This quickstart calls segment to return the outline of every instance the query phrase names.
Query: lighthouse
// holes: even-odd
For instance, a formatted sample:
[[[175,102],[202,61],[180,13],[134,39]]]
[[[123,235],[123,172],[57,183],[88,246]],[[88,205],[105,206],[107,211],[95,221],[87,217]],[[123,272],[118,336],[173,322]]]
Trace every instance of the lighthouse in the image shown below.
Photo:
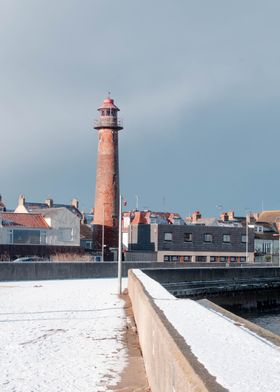
[[[122,124],[118,117],[119,108],[115,105],[114,101],[109,95],[98,109],[99,117],[95,122],[94,127],[98,132],[98,148],[96,172],[95,204],[94,209],[93,232],[93,250],[104,252],[104,248],[116,248],[118,245],[118,220],[119,198],[119,171],[118,148],[118,132],[123,129]]]

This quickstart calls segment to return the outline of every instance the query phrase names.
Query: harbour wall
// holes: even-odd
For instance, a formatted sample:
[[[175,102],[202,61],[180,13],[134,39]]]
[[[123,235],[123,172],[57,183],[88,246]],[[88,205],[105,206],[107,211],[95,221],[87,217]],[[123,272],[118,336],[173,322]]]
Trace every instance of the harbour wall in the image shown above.
[[[159,307],[159,302],[169,303],[171,308],[174,309],[173,314],[176,313],[173,302],[186,300],[177,299],[168,293],[163,287],[152,290],[140,279],[135,270],[130,270],[128,277],[128,290],[132,305],[147,375],[152,392],[168,392],[172,391],[181,392],[202,392],[206,391],[213,392],[218,392],[230,390],[217,382],[217,377],[213,376],[206,366],[199,362],[188,343],[188,338],[183,338],[166,315]],[[260,338],[271,346],[272,353],[275,346],[280,346],[280,337],[223,309],[207,300],[200,300],[200,304],[209,310],[209,315],[213,316],[219,320],[226,318],[235,332],[231,335],[231,339],[237,343],[233,345],[234,353],[228,352],[225,345],[223,355],[226,361],[232,363],[229,373],[237,374],[236,380],[231,376],[232,388],[238,381],[239,364],[228,357],[232,355],[237,358],[240,356],[238,341],[239,329],[242,328],[250,337],[258,342]],[[271,387],[265,385],[265,380],[260,380],[262,391],[272,391]],[[245,360],[251,363],[254,359],[249,351]],[[204,321],[205,333],[207,332],[207,317]],[[246,384],[247,390],[254,390],[254,386],[250,389],[250,385]],[[181,318],[183,314],[178,314],[177,319]],[[223,336],[223,329],[218,333]],[[249,383],[255,380],[249,378]],[[211,345],[209,340],[209,349]]]
[[[28,263],[6,262],[0,262],[0,281],[42,280],[69,279],[106,278],[117,277],[117,262],[79,262],[78,260],[71,262],[36,262]],[[209,265],[205,263],[190,265],[190,263],[187,265],[179,263],[164,263],[139,261],[141,262],[122,262],[122,276],[126,277],[128,270],[133,268],[146,269],[158,269],[163,270],[166,268],[169,270],[177,269],[176,270],[197,268],[197,267],[209,269]],[[221,263],[214,263],[210,265],[213,268],[225,268],[225,264]],[[231,269],[238,268],[234,265],[226,269]],[[175,273],[174,278],[175,279],[177,275]]]

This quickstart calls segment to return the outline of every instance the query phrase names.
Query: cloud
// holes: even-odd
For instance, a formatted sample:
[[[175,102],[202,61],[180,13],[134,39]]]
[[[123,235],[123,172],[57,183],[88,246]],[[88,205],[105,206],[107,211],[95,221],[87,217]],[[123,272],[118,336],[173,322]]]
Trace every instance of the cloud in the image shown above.
[[[51,194],[62,201],[78,196],[89,209],[92,205],[97,142],[96,131],[92,130],[92,121],[98,115],[96,110],[109,89],[121,110],[120,116],[124,118],[125,128],[120,134],[121,184],[132,199],[137,191],[145,204],[157,209],[163,194],[166,196],[166,208],[182,211],[195,206],[211,212],[217,203],[235,205],[232,194],[226,189],[229,183],[238,189],[244,201],[257,198],[249,185],[259,183],[260,176],[265,177],[265,186],[272,188],[276,184],[269,174],[270,165],[276,165],[279,121],[279,26],[278,19],[280,4],[276,0],[265,4],[261,1],[234,2],[214,1],[179,1],[175,3],[149,2],[145,0],[137,3],[126,0],[115,2],[64,0],[59,1],[13,0],[1,0],[0,5],[0,29],[1,71],[0,75],[1,191],[8,200],[14,201],[20,193],[28,193],[32,199],[42,199]],[[269,194],[269,203],[276,204],[276,196]],[[244,202],[236,198],[237,209]]]

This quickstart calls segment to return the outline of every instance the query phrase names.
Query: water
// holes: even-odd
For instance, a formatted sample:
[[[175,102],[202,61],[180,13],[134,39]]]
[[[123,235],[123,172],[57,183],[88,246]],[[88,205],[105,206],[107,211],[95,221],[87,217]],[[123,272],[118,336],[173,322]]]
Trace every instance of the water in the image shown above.
[[[237,314],[240,316],[276,334],[280,336],[280,309],[275,310],[252,312],[244,312]]]

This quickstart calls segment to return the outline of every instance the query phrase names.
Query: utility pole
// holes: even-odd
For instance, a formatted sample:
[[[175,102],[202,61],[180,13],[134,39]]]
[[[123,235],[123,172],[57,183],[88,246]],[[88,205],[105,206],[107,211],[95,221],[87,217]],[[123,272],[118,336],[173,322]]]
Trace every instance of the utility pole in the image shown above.
[[[118,291],[121,296],[122,290],[122,197],[120,194],[119,205],[119,221],[118,240]]]

